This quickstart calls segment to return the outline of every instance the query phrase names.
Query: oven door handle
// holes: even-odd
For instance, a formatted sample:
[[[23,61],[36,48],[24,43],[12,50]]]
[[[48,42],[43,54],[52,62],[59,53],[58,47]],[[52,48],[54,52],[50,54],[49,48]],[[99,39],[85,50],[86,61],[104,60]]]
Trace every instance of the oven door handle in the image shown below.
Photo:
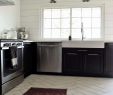
[[[3,47],[0,49],[4,50],[8,50],[10,48],[8,47]]]
[[[24,46],[17,46],[17,48],[24,48]]]

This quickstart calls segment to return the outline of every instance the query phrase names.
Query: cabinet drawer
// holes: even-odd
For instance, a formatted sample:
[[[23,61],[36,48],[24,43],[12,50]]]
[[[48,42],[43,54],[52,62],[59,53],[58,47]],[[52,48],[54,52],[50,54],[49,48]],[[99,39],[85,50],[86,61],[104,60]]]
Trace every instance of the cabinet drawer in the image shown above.
[[[62,48],[62,50],[65,54],[65,52],[73,53],[77,52],[77,49],[73,48]]]
[[[99,49],[101,48],[97,49],[93,48],[94,49],[88,49],[88,52],[86,52],[90,55],[103,55],[104,53],[104,49],[103,48]]]

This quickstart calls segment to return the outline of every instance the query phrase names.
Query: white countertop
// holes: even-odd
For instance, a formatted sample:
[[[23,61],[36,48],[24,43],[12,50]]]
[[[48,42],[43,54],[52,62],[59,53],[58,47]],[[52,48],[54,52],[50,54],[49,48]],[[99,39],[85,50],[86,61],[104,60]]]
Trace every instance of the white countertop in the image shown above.
[[[102,41],[71,41],[69,42],[62,42],[62,47],[73,48],[104,48],[104,42]]]
[[[105,42],[103,43],[108,42],[113,42],[112,40],[82,40],[84,41],[80,40],[75,40],[61,39],[43,39],[31,40],[27,39],[29,40],[24,40],[24,42]]]
[[[33,42],[35,41],[27,40],[23,40],[23,42]]]
[[[112,43],[110,42],[113,42],[113,41],[109,41],[95,40],[86,40],[82,41],[78,40],[70,40],[72,41],[66,40],[42,40],[34,41],[28,40],[24,40],[24,42],[62,42],[62,47],[71,48],[104,48],[104,43],[108,42]]]

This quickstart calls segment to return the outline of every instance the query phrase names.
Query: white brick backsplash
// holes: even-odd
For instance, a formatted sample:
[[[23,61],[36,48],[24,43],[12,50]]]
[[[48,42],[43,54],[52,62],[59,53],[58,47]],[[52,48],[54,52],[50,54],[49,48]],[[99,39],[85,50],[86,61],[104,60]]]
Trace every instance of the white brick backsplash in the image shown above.
[[[106,32],[105,31],[105,36],[108,35],[113,35],[113,31],[112,27],[110,28],[106,28],[105,30]]]
[[[30,34],[30,39],[33,40],[37,40],[41,37],[40,33],[41,35],[40,31],[41,33],[40,28],[40,9],[44,7],[51,7],[50,0],[21,0],[21,25],[27,27],[25,28],[29,29],[31,36]],[[73,6],[78,6],[78,4],[83,4],[87,6],[87,4],[92,5],[103,5],[105,6],[104,10],[105,8],[104,12],[105,14],[104,18],[105,16],[104,20],[105,18],[104,24],[105,22],[105,40],[108,40],[106,41],[110,40],[110,41],[112,40],[113,42],[113,0],[90,0],[90,2],[86,3],[82,3],[82,0],[57,0],[57,3],[53,5],[53,6],[57,7],[55,6],[61,7],[59,6],[63,7],[68,6],[66,7],[70,6],[75,7]]]
[[[34,16],[38,15],[38,10],[26,10],[21,12],[21,16],[29,16],[27,15],[32,16],[36,15]]]
[[[105,35],[105,41],[113,41],[113,34],[111,35]]]
[[[22,17],[22,22],[32,22],[30,23],[38,22],[38,16],[34,16],[36,15],[32,16],[26,16]]]

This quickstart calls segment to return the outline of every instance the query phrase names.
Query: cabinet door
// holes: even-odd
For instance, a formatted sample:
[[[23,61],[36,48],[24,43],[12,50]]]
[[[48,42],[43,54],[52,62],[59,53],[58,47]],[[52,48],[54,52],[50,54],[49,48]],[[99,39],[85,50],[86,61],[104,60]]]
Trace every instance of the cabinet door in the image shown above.
[[[31,43],[25,43],[24,46],[24,57],[23,61],[24,69],[24,76],[26,77],[31,74],[31,63],[32,61],[30,56],[31,54],[31,46],[30,48]]]
[[[110,76],[108,77],[113,77],[113,43],[106,43],[105,46],[105,51],[104,62],[105,60],[104,65],[104,71],[105,75]]]
[[[24,76],[26,77],[30,75],[31,74],[35,73],[36,71],[36,61],[37,63],[36,59],[37,61],[36,56],[36,44],[34,43],[24,43],[24,52],[23,59],[24,57],[23,61],[24,71]]]
[[[98,53],[89,53],[85,55],[85,59],[84,63],[85,61],[84,66],[84,72],[88,74],[101,74],[103,71],[103,55],[102,55]]]
[[[77,51],[76,53],[76,50],[70,49],[71,50],[67,50],[63,52],[63,72],[71,74],[74,74],[82,72],[83,67],[82,62],[82,58],[81,53],[80,55]]]

